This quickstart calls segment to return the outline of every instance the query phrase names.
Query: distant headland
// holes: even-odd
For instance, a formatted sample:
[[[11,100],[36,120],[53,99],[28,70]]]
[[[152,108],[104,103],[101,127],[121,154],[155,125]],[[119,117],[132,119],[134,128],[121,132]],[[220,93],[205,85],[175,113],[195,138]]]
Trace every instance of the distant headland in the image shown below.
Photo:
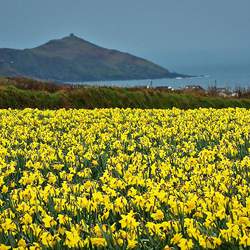
[[[19,50],[15,49],[0,49],[0,76],[21,76],[30,77],[38,79],[69,82],[108,80],[127,80],[150,79],[186,77],[186,75],[175,73],[145,59],[126,53],[115,50],[103,48],[78,37],[71,33],[70,35],[61,39],[52,40],[40,46],[30,49]]]

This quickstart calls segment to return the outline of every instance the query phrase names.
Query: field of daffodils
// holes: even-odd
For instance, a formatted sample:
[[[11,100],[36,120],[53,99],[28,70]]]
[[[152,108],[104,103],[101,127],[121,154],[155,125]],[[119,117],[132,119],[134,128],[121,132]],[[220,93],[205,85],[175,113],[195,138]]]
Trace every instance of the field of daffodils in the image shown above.
[[[169,249],[242,249],[250,247],[250,109],[232,109],[161,110],[119,109],[71,110],[42,111],[34,109],[14,110],[0,110],[0,249],[32,249]]]

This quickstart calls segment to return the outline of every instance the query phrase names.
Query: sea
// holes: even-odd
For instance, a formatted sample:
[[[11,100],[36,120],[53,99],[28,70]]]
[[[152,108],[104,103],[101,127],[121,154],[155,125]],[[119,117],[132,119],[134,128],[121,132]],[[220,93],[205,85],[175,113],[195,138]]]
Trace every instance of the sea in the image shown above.
[[[195,85],[200,86],[205,89],[216,86],[218,88],[226,88],[230,90],[234,90],[239,88],[250,89],[250,67],[245,65],[241,67],[210,67],[194,68],[183,69],[183,71],[177,71],[179,72],[195,76],[193,77],[185,78],[167,79],[149,79],[141,80],[103,81],[85,82],[79,83],[84,85],[105,86],[130,87],[140,87],[144,86],[157,87],[169,87],[175,89],[180,89],[186,86],[191,85]]]

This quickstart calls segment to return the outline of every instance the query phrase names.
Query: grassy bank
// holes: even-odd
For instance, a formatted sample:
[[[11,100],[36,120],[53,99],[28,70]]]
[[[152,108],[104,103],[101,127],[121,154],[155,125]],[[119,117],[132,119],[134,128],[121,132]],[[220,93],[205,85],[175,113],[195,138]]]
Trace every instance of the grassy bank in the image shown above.
[[[193,93],[178,93],[163,89],[128,88],[94,87],[73,87],[69,85],[59,85],[50,83],[38,82],[33,80],[21,79],[0,79],[0,108],[24,108],[28,107],[33,108],[47,109],[68,108],[113,108],[117,107],[122,108],[170,108],[175,107],[185,109],[191,108],[206,107],[220,108],[229,107],[239,107],[250,108],[250,99],[213,97],[205,96],[200,96]]]

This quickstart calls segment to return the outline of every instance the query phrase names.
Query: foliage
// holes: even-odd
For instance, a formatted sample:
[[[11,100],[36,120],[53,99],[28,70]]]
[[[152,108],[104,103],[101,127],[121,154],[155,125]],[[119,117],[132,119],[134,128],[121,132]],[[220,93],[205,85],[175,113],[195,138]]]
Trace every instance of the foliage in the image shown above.
[[[183,110],[177,109],[166,110],[112,109],[41,111],[37,109],[11,110],[0,110],[0,249],[65,249],[69,248],[108,249],[237,249],[250,246],[250,174],[250,111],[245,109],[230,109],[208,109]]]
[[[237,107],[250,108],[250,99],[228,98],[205,96],[197,92],[189,92],[173,91],[165,89],[128,88],[108,87],[99,87],[81,86],[65,84],[58,84],[50,82],[37,81],[25,78],[6,78],[4,79],[0,79],[0,108],[16,108],[20,109],[25,108],[53,109],[62,108],[86,108],[90,109],[95,108],[144,108],[148,109],[153,108],[171,108],[173,107],[185,109],[204,107],[205,108],[211,107],[214,108]]]

